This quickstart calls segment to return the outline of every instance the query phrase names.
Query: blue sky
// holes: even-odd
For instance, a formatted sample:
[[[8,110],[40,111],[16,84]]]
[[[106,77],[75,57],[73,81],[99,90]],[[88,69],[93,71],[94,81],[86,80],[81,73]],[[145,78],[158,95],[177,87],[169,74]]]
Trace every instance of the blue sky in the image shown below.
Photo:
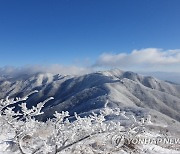
[[[107,54],[111,57],[110,60],[113,61],[113,57],[121,57],[115,61],[122,60],[121,54],[127,54],[125,61],[132,57],[132,54],[135,49],[141,52],[144,49],[153,49],[153,51],[143,52],[143,54],[157,52],[164,61],[175,59],[170,62],[176,63],[176,68],[178,68],[180,61],[180,51],[174,49],[180,49],[180,0],[0,0],[0,67],[8,66],[41,65],[52,65],[56,64],[65,65],[77,65],[81,66],[88,65],[97,65],[98,67],[109,66],[128,68],[128,66],[125,67],[120,63],[113,64],[107,63]],[[175,55],[171,54],[171,49],[176,51]],[[156,64],[162,64],[162,61],[156,61]],[[106,58],[104,61],[104,52],[106,54]],[[163,58],[169,57],[169,59],[164,59]],[[166,52],[169,54],[162,54]],[[145,67],[143,65],[138,67]],[[150,65],[150,63],[145,65]]]

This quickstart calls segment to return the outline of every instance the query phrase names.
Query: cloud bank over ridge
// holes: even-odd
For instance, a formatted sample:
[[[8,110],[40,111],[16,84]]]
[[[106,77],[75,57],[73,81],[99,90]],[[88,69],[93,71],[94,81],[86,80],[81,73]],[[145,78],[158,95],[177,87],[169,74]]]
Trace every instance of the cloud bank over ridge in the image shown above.
[[[30,65],[19,67],[10,66],[0,67],[0,76],[4,75],[15,76],[27,74],[43,73],[47,73],[67,75],[81,75],[93,72],[99,70],[104,70],[114,68],[118,68],[126,71],[126,70],[138,72],[141,72],[141,74],[149,75],[156,76],[161,79],[166,80],[174,81],[175,82],[180,83],[180,49],[172,50],[164,50],[156,48],[148,48],[144,49],[138,50],[133,50],[133,51],[129,53],[123,52],[115,54],[111,53],[104,53],[98,57],[94,64],[91,64],[89,67],[85,66],[75,66],[77,65],[65,66],[60,64],[44,65]]]
[[[51,65],[31,65],[20,67],[7,66],[0,68],[0,75],[6,75],[15,76],[22,75],[26,74],[29,75],[37,73],[50,73],[54,74],[71,75],[77,75],[84,74],[92,72],[91,69],[92,68],[87,68],[75,66],[65,66],[58,64],[55,64]]]
[[[135,50],[131,51],[133,52],[127,53],[117,53],[119,54],[105,53],[103,54],[99,57],[94,65],[94,67],[119,67],[125,69],[129,69],[139,71],[163,71],[167,72],[171,71],[176,72],[180,72],[180,49],[174,50],[165,50],[154,48],[145,48],[147,49]]]

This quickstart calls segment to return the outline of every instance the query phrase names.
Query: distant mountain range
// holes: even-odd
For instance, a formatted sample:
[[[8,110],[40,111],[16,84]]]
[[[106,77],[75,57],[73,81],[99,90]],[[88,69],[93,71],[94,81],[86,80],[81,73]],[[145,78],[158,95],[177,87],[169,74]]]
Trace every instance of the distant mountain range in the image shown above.
[[[168,81],[174,83],[180,84],[180,73],[178,72],[141,72],[139,73],[147,76],[152,76],[157,78],[161,80]]]
[[[103,108],[108,99],[108,106],[112,108],[117,107],[130,112],[134,113],[136,115],[141,114],[145,114],[149,113],[160,122],[166,123],[168,125],[174,125],[175,122],[179,127],[180,117],[180,85],[172,83],[159,80],[153,77],[147,76],[143,76],[136,73],[131,72],[127,72],[116,69],[114,70],[97,72],[84,75],[80,76],[68,76],[56,75],[45,73],[39,73],[32,75],[22,75],[17,77],[1,76],[0,79],[0,99],[4,98],[8,95],[11,97],[21,97],[34,90],[39,90],[39,92],[31,96],[27,102],[28,106],[34,105],[39,102],[44,100],[49,97],[53,96],[55,99],[47,103],[44,109],[45,115],[41,118],[51,117],[55,110],[59,111],[68,110],[72,114],[76,112],[83,115],[93,111],[97,111]]]

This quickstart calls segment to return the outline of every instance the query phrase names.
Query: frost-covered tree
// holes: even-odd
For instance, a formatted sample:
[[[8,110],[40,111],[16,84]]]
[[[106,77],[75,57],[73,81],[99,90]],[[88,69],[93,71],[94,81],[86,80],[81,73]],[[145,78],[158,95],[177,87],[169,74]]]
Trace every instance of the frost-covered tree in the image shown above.
[[[10,100],[8,96],[5,100],[0,100],[0,150],[4,153],[10,153],[33,154],[43,154],[70,153],[108,153],[114,151],[115,148],[114,145],[110,144],[114,135],[122,133],[126,134],[130,133],[135,135],[141,131],[145,124],[145,120],[139,121],[132,115],[130,116],[126,115],[126,112],[122,111],[118,108],[112,109],[108,107],[108,99],[104,108],[98,113],[93,113],[85,117],[81,117],[75,113],[74,116],[75,120],[69,122],[69,112],[64,112],[58,113],[57,110],[54,114],[54,118],[50,119],[45,122],[39,121],[35,117],[43,114],[42,109],[47,101],[54,99],[51,97],[43,102],[38,103],[37,106],[32,106],[32,108],[27,108],[25,101],[27,100],[29,96],[39,91],[33,91],[28,95],[22,98],[11,99]],[[123,117],[130,121],[130,126],[128,129],[124,128],[118,120],[110,121],[106,120],[106,116],[114,116],[115,118],[119,117]],[[14,111],[14,107],[9,107],[17,103],[19,103],[20,111]],[[150,116],[148,116],[148,123],[150,123]]]

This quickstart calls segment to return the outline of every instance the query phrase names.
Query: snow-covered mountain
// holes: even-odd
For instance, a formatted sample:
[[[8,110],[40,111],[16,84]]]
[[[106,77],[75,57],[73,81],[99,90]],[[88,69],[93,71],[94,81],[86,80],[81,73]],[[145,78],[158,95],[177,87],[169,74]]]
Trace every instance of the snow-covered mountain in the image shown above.
[[[39,102],[49,97],[53,96],[55,99],[47,103],[44,109],[45,115],[46,116],[42,118],[50,117],[56,111],[63,111],[68,110],[72,114],[75,112],[82,114],[85,114],[92,111],[96,111],[104,107],[108,99],[108,107],[118,107],[124,110],[131,112],[136,115],[145,114],[149,113],[154,117],[154,121],[158,123],[162,122],[166,125],[179,125],[180,119],[180,85],[162,81],[152,77],[139,75],[139,74],[131,72],[127,72],[116,69],[115,70],[105,71],[88,74],[80,76],[66,76],[56,75],[45,73],[40,73],[33,75],[25,75],[17,77],[0,77],[0,99],[5,98],[8,94],[10,97],[23,96],[30,92],[34,90],[39,90],[39,93],[32,95],[27,103],[30,106],[34,105]]]

